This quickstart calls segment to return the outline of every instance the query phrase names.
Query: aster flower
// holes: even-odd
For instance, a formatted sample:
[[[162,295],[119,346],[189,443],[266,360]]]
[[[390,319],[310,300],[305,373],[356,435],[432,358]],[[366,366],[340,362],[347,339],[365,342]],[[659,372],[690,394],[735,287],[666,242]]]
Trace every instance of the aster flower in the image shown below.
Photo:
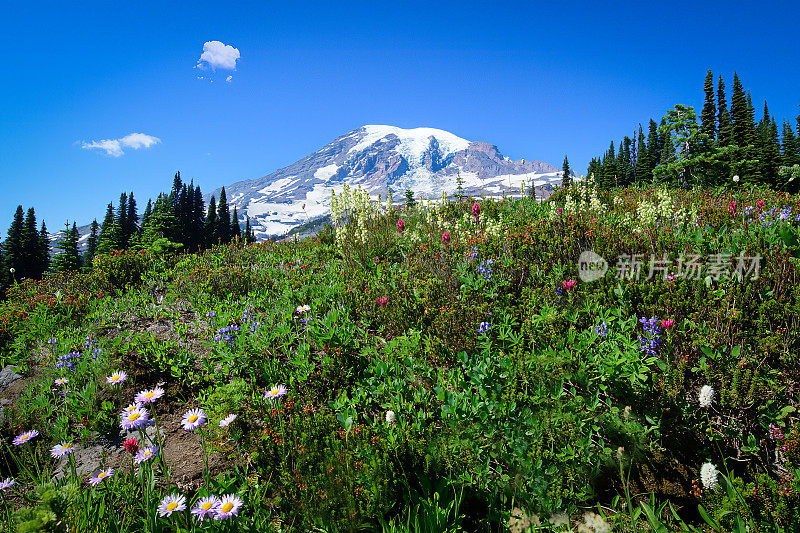
[[[202,498],[197,502],[195,507],[190,512],[197,517],[201,521],[207,518],[211,518],[216,511],[216,510],[220,500],[214,495]]]
[[[69,379],[62,377],[63,378],[58,378],[53,382],[57,385],[63,385],[68,383],[69,381]]]
[[[135,401],[136,402],[130,404],[126,407],[124,408],[122,412],[126,413],[138,408],[142,408],[143,406],[141,402]]]
[[[150,446],[139,450],[134,459],[134,463],[138,464],[142,463],[154,457],[158,450],[158,446]]]
[[[18,446],[25,443],[39,435],[38,430],[30,430],[32,431],[25,432],[19,435],[13,440],[13,444]]]
[[[149,416],[147,410],[141,407],[136,407],[130,410],[126,410],[121,413],[121,425],[123,429],[128,430],[142,428],[149,420]]]
[[[224,495],[219,499],[214,518],[217,520],[227,519],[238,515],[238,511],[244,502],[233,494],[227,494],[229,495]]]
[[[11,478],[7,478],[1,481],[0,482],[0,492],[4,492],[15,484],[15,480]]]
[[[297,306],[296,311],[298,313],[302,313],[307,312],[311,310],[311,307],[308,305]]]
[[[235,414],[229,414],[219,422],[219,426],[222,427],[226,427],[230,425],[237,417],[237,415]]]
[[[99,470],[90,476],[89,483],[94,486],[98,484],[107,478],[113,476],[114,470],[110,468],[103,470]]]
[[[51,456],[55,458],[59,458],[73,453],[75,449],[74,444],[65,442],[54,445],[51,449]]]
[[[282,385],[274,385],[271,389],[266,392],[264,397],[268,399],[274,399],[278,397],[284,396],[288,391],[288,390],[285,386],[281,384]]]
[[[714,392],[713,388],[709,385],[704,385],[701,389],[698,397],[699,405],[704,408],[709,407],[712,403]]]
[[[134,399],[138,402],[145,403],[149,403],[154,401],[158,399],[164,395],[164,390],[160,387],[156,387],[149,390],[145,390],[138,393]]]
[[[182,511],[186,509],[185,501],[185,497],[179,494],[172,494],[163,498],[158,508],[158,512],[161,517],[169,516],[174,512]]]
[[[713,490],[717,485],[718,473],[716,467],[711,463],[704,463],[701,468],[700,477],[704,488],[708,490]]]
[[[107,383],[112,385],[116,384],[120,384],[126,380],[128,376],[126,372],[122,371],[118,371],[113,373],[107,377]]]
[[[203,410],[199,409],[193,409],[186,413],[183,417],[181,423],[184,429],[188,431],[193,431],[202,425],[206,420],[206,416]]]

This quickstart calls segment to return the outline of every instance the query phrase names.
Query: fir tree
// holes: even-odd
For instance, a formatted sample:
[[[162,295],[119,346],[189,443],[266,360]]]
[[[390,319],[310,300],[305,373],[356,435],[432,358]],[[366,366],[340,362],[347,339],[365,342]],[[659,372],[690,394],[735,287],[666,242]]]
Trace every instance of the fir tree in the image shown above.
[[[119,236],[119,232],[114,215],[113,204],[109,203],[107,207],[107,211],[102,224],[98,240],[97,253],[101,254],[116,250],[120,248],[120,244],[118,240]]]
[[[134,238],[139,229],[138,222],[139,224],[139,217],[137,211],[137,204],[133,192],[129,192],[128,201],[127,212],[125,221],[126,225],[126,234],[129,241]]]
[[[41,228],[39,232],[38,247],[38,254],[42,273],[46,272],[50,267],[50,247],[51,243],[50,238],[45,222],[42,220]]]
[[[648,175],[652,183],[652,174],[655,167],[657,166],[660,159],[660,154],[661,150],[660,141],[657,122],[650,118],[647,145]]]
[[[99,225],[96,219],[91,222],[89,236],[87,239],[87,250],[84,257],[84,265],[91,266],[94,257],[97,252],[99,236]]]
[[[169,196],[169,200],[174,206],[178,202],[181,189],[183,185],[182,180],[180,176],[180,170],[174,176],[172,189]]]
[[[734,75],[731,111],[733,143],[740,147],[744,147],[748,146],[750,138],[749,134],[748,117],[748,109],[746,95],[736,72]]]
[[[196,186],[193,192],[193,202],[191,212],[190,228],[191,227],[190,251],[199,250],[205,243],[204,235],[205,214],[202,193],[200,187]]]
[[[142,216],[141,224],[142,228],[146,225],[150,216],[152,212],[152,201],[148,198],[148,202]]]
[[[54,270],[61,272],[64,271],[72,271],[80,269],[81,265],[80,256],[78,250],[78,246],[79,234],[74,221],[71,230],[68,221],[67,221],[61,235],[61,239],[55,247],[61,251],[54,259]]]
[[[39,236],[34,208],[30,207],[27,211],[24,223],[23,236],[22,256],[23,266],[23,276],[33,279],[40,279],[43,269],[41,268],[39,254],[40,248],[38,244]]]
[[[406,189],[405,193],[406,203],[406,209],[410,209],[414,207],[416,202],[414,196],[413,191],[409,190],[411,189]]]
[[[245,243],[248,244],[252,241],[250,241],[251,230],[249,216],[247,216],[246,219],[244,238]]]
[[[209,204],[205,224],[205,242],[207,247],[210,248],[216,243],[216,236],[218,235],[217,228],[217,210],[215,197],[212,194]]]
[[[733,133],[731,119],[727,104],[724,80],[720,74],[718,81],[717,97],[718,129],[718,146],[729,146],[733,141]]]
[[[709,69],[705,78],[704,87],[705,98],[701,116],[702,130],[707,136],[710,141],[714,140],[716,132],[716,107],[714,101],[714,87],[712,71]]]
[[[115,229],[118,233],[116,238],[120,248],[124,249],[128,248],[129,238],[130,237],[127,233],[129,226],[127,222],[128,200],[127,194],[123,192],[120,196],[120,201],[115,221]]]
[[[636,161],[636,182],[650,182],[651,178],[649,166],[649,151],[647,147],[642,125],[639,123],[638,140],[638,149]]]
[[[231,224],[229,208],[224,185],[221,190],[217,210],[217,228],[216,238],[223,244],[230,242],[230,234]]]
[[[571,186],[572,181],[571,176],[571,172],[567,156],[565,156],[562,168],[563,173],[562,176],[562,187],[567,188]]]
[[[8,230],[7,237],[4,244],[4,252],[6,264],[5,270],[15,269],[14,279],[18,280],[27,276],[25,272],[24,243],[24,211],[22,205],[18,205],[12,223]]]
[[[782,135],[782,153],[781,162],[782,166],[790,167],[796,164],[800,164],[800,153],[798,153],[798,146],[796,138],[790,123],[788,121],[784,121]]]
[[[230,233],[232,241],[235,239],[241,241],[242,237],[241,228],[239,223],[239,219],[236,206],[234,206],[233,212]]]
[[[170,197],[160,194],[153,205],[146,227],[143,226],[141,243],[145,245],[150,245],[160,239],[165,239],[171,242],[175,242],[179,230],[173,204]]]

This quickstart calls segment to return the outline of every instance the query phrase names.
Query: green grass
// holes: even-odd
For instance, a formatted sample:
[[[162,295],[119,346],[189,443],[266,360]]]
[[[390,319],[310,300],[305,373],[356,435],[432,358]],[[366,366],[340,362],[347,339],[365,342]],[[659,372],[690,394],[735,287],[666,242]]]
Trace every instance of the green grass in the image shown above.
[[[800,293],[797,240],[800,199],[760,189],[626,190],[595,192],[575,187],[539,204],[531,198],[480,202],[480,218],[472,218],[472,201],[398,211],[350,212],[352,224],[302,241],[218,247],[198,255],[156,256],[134,251],[98,257],[92,270],[16,284],[0,307],[0,358],[27,380],[3,416],[1,475],[17,481],[5,494],[0,520],[9,531],[143,531],[532,531],[603,530],[605,524],[617,531],[800,531],[800,430],[797,426]],[[94,487],[66,461],[59,477],[49,448],[60,441],[74,442],[79,450],[108,438],[112,450],[121,450],[119,413],[139,392],[161,383],[167,394],[146,408],[167,437],[134,431],[140,442],[161,446],[155,461],[118,467],[112,477]],[[649,255],[676,261],[681,254],[763,256],[759,277],[717,279],[703,271],[698,279],[647,277]],[[234,494],[244,502],[236,518],[199,522],[188,512],[202,496]],[[610,262],[611,273],[586,284],[578,279],[577,255],[590,248]],[[644,254],[641,279],[617,279],[612,272],[622,254]],[[156,511],[163,497],[176,492],[186,497],[187,510],[161,518]],[[194,408],[203,409],[209,421],[191,435],[177,425],[182,414]],[[702,487],[699,468],[708,461],[720,471],[716,488]],[[640,348],[652,338],[640,319],[654,317],[659,327],[651,353]],[[700,407],[697,395],[704,384],[715,389],[711,406]],[[105,378],[116,369],[130,374],[122,386],[108,386]],[[34,428],[40,435],[22,446],[10,444],[15,436]],[[278,383],[287,386],[287,395],[267,400],[264,392]],[[179,474],[188,469],[201,473],[188,489]],[[231,412],[238,417],[228,428],[217,423]],[[758,200],[764,200],[764,220],[755,220]],[[53,384],[58,376],[70,379],[66,387]]]

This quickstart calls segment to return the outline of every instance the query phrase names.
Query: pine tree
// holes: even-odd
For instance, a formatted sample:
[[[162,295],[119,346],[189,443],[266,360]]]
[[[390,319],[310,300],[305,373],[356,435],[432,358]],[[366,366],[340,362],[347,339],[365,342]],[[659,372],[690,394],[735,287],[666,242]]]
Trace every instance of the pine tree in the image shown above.
[[[251,243],[250,239],[251,231],[249,216],[247,216],[246,219],[245,231],[244,236],[244,240],[246,244],[250,244]]]
[[[782,153],[781,162],[782,166],[790,167],[796,164],[800,164],[800,153],[798,153],[798,149],[797,138],[796,138],[790,123],[788,121],[784,121],[782,135]]]
[[[716,107],[714,101],[714,87],[712,71],[709,69],[705,78],[704,87],[705,98],[701,116],[702,130],[708,137],[709,141],[713,141],[716,133]]]
[[[193,202],[191,212],[190,235],[191,233],[190,246],[190,251],[198,250],[204,245],[205,241],[204,237],[205,213],[204,205],[200,186],[196,186],[193,192]]]
[[[148,202],[142,216],[141,224],[142,228],[146,225],[150,216],[152,212],[152,201],[148,198]]]
[[[731,118],[727,105],[727,101],[725,91],[725,85],[721,74],[718,79],[717,102],[718,124],[718,146],[729,146],[733,141],[733,134]]]
[[[230,230],[231,226],[230,213],[224,185],[221,190],[217,210],[217,229],[216,238],[224,244],[230,242]]]
[[[148,218],[148,223],[142,230],[142,235],[141,242],[145,245],[150,245],[160,239],[166,239],[171,242],[176,242],[179,230],[173,202],[171,198],[162,193],[158,197],[153,205],[151,214]]]
[[[81,266],[80,256],[78,250],[78,246],[79,234],[74,221],[71,230],[67,220],[59,242],[55,247],[62,251],[54,258],[54,270],[61,272],[78,270]]]
[[[240,242],[242,239],[241,227],[239,223],[239,219],[236,206],[234,206],[233,212],[230,232],[231,240],[238,239]]]
[[[748,109],[746,95],[736,72],[734,75],[731,111],[733,143],[740,147],[745,147],[749,145],[750,136],[749,132]]]
[[[139,217],[137,211],[137,204],[134,198],[133,192],[130,192],[128,199],[127,213],[125,222],[127,227],[126,231],[129,241],[134,238],[139,229],[138,222],[139,224]]]
[[[567,188],[571,186],[572,181],[571,176],[571,172],[567,156],[565,156],[562,168],[563,173],[562,176],[562,187]]]
[[[206,247],[210,248],[216,243],[217,229],[217,210],[215,197],[212,194],[209,204],[205,224],[205,239]]]
[[[97,253],[101,254],[116,250],[120,248],[119,237],[119,233],[114,215],[113,204],[109,203],[107,207],[107,211],[102,224],[98,240],[98,244]]]
[[[128,199],[127,194],[123,192],[120,196],[120,201],[115,219],[115,228],[117,232],[117,241],[121,249],[127,249],[130,237],[127,233],[128,228],[127,219],[127,209]]]
[[[8,230],[7,237],[4,244],[4,252],[6,264],[5,270],[15,269],[14,279],[19,280],[27,276],[25,272],[24,253],[24,213],[22,205],[18,205],[12,223]]]
[[[87,241],[87,250],[84,257],[84,265],[91,266],[94,257],[97,252],[98,244],[98,240],[99,224],[95,218],[90,225],[90,232]]]
[[[650,119],[647,143],[648,175],[652,183],[652,174],[660,159],[661,149],[660,140],[657,123],[652,119]]]
[[[638,139],[638,149],[636,161],[636,181],[640,183],[643,182],[650,182],[651,178],[649,166],[649,151],[647,147],[641,123],[639,124]]]
[[[173,207],[178,202],[180,193],[183,183],[180,176],[180,170],[174,176],[172,189],[169,196],[169,202],[173,204]]]
[[[39,232],[38,247],[38,255],[42,274],[50,268],[50,247],[51,243],[50,238],[45,222],[42,220],[41,228]]]
[[[410,209],[414,207],[416,202],[414,197],[414,193],[410,189],[406,189],[405,193],[406,203],[406,209]]]
[[[23,235],[22,258],[23,265],[22,270],[24,276],[33,279],[40,279],[43,270],[39,263],[39,248],[38,244],[39,236],[36,221],[35,211],[32,206],[27,211],[24,223]]]

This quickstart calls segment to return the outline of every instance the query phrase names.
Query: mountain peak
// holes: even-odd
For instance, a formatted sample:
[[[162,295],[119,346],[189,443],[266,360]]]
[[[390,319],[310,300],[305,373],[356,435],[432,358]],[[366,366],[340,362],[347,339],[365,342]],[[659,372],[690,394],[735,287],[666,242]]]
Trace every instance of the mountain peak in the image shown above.
[[[443,191],[449,196],[456,192],[460,175],[463,194],[497,196],[505,193],[518,194],[521,182],[544,189],[560,182],[559,168],[539,161],[515,161],[503,156],[495,145],[485,142],[472,142],[441,129],[422,127],[406,129],[388,125],[365,125],[335,139],[314,153],[288,166],[261,178],[225,185],[228,199],[242,217],[249,216],[256,235],[262,238],[283,235],[296,226],[329,214],[331,189],[341,189],[344,183],[364,188],[375,200],[380,195],[385,199],[389,190],[398,199],[406,189],[433,197],[441,197]],[[219,189],[211,193],[218,196]]]

